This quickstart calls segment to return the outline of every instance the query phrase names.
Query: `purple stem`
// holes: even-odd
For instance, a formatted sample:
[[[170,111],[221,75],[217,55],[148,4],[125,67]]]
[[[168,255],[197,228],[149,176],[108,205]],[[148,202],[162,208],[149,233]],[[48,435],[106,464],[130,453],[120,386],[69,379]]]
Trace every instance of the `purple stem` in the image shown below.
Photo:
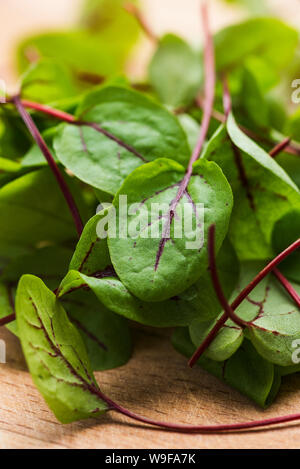
[[[83,224],[77,207],[74,199],[53,157],[44,140],[34,122],[32,118],[26,110],[20,98],[17,96],[12,99],[12,100],[29,131],[39,147],[46,159],[57,181],[65,199],[72,215],[79,237],[83,230]]]
[[[297,250],[300,246],[300,238],[296,241],[271,261],[240,293],[231,305],[231,309],[234,310],[242,303],[254,289],[269,273],[273,271],[275,267],[292,253]],[[227,313],[224,313],[217,322],[206,338],[196,351],[191,358],[188,363],[190,367],[193,367],[206,349],[209,346],[228,319]]]
[[[207,8],[207,4],[203,3],[201,10],[203,27],[205,38],[204,57],[205,79],[205,89],[204,112],[199,137],[197,143],[190,159],[186,173],[180,185],[176,196],[170,205],[169,218],[166,224],[162,238],[160,242],[156,257],[155,270],[157,270],[167,241],[169,240],[170,232],[170,228],[175,215],[176,209],[186,190],[191,178],[193,170],[193,165],[199,157],[205,141],[206,136],[208,131],[212,113],[215,94],[215,85],[216,81],[215,68],[215,60],[213,39],[209,29],[209,24]]]

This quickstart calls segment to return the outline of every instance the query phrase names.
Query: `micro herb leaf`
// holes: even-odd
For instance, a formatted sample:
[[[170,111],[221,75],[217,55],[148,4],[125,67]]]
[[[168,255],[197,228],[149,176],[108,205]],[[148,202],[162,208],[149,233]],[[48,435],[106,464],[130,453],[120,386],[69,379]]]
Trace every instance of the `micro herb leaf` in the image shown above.
[[[184,40],[172,34],[168,34],[160,39],[158,47],[153,57],[149,67],[149,80],[157,93],[161,101],[167,105],[175,107],[185,106],[190,104],[197,94],[201,85],[203,71],[201,54],[192,49]],[[181,73],[184,69],[189,71],[185,74]]]
[[[49,59],[42,59],[31,64],[22,77],[21,88],[22,98],[40,102],[41,103],[50,103],[76,95],[78,92],[78,87],[76,87],[74,77],[68,67],[62,63]]]
[[[79,25],[75,25],[71,30],[47,32],[27,38],[18,46],[18,64],[21,71],[27,68],[29,62],[37,57],[51,58],[60,61],[76,72],[85,72],[91,74],[98,74],[102,76],[114,75],[122,72],[130,51],[138,38],[138,26],[133,18],[125,11],[121,0],[106,0],[95,3],[85,11]]]
[[[47,403],[61,423],[69,423],[76,420],[98,415],[107,410],[107,405],[101,400],[97,394],[98,387],[95,381],[87,353],[80,335],[68,318],[65,311],[54,295],[44,284],[41,280],[34,276],[26,275],[21,278],[18,286],[16,302],[17,321],[20,340],[26,360],[34,382]]]
[[[266,169],[271,172],[280,179],[287,184],[297,192],[300,193],[297,187],[290,178],[281,167],[277,164],[275,160],[268,155],[265,151],[246,135],[238,126],[232,113],[230,113],[228,117],[227,124],[227,130],[230,137],[233,143],[242,151],[254,159],[258,163]]]
[[[1,304],[0,313],[0,319],[15,313],[15,295],[18,282],[21,277],[25,274],[30,274],[38,276],[44,281],[47,286],[53,290],[57,288],[63,275],[66,273],[72,253],[69,249],[56,246],[48,246],[34,251],[24,255],[20,255],[13,259],[2,269],[0,277],[1,287],[0,300]],[[17,335],[16,320],[6,326]]]
[[[260,259],[267,259],[274,254],[271,243],[272,233],[275,223],[292,210],[300,207],[300,193],[276,175],[267,168],[262,166],[258,160],[251,158],[250,154],[242,151],[229,140],[225,126],[221,125],[217,130],[208,143],[202,158],[214,161],[220,165],[231,185],[235,201],[229,229],[230,239],[241,260]],[[264,153],[263,159],[267,165],[270,159],[281,170],[278,164],[266,153],[261,149],[259,151]]]
[[[37,144],[33,144],[31,148],[25,154],[21,161],[21,164],[23,168],[39,167],[48,165],[45,158]],[[58,131],[58,125],[47,129],[42,135],[57,164],[58,160],[55,154],[53,147],[53,139],[56,135]]]
[[[294,55],[298,41],[298,32],[278,19],[272,18],[252,18],[241,23],[227,27],[216,34],[214,39],[216,52],[216,63],[218,71],[226,70],[245,65],[252,70],[262,89],[267,90],[279,81],[280,76],[279,72],[286,66],[289,65]]]
[[[272,245],[275,252],[277,254],[282,251],[299,238],[300,228],[300,210],[293,210],[283,217],[275,224],[272,235]],[[295,282],[300,283],[300,273],[299,269],[300,261],[300,251],[298,250],[281,263],[280,267],[280,271],[290,279]]]
[[[266,360],[262,358],[246,338],[238,351],[227,360],[216,362],[204,356],[197,362],[199,366],[245,395],[262,407],[267,407],[272,403],[278,392],[281,383],[280,374],[274,366]],[[173,345],[176,350],[187,357],[191,356],[195,350],[195,347],[191,341],[188,330],[183,328],[175,331],[172,338]]]
[[[102,88],[88,94],[79,107],[76,114],[79,121],[77,125],[65,125],[55,139],[54,146],[58,159],[80,179],[94,187],[114,195],[118,190],[126,177],[137,167],[161,157],[167,157],[172,158],[187,166],[189,155],[189,148],[187,139],[176,117],[150,99],[135,91],[121,87],[110,87]]]
[[[181,197],[180,192],[185,176],[184,168],[174,161],[161,159],[135,170],[126,180],[113,201],[119,218],[119,195],[126,195],[128,204],[137,204],[137,211],[128,217],[128,227],[139,225],[142,229],[135,239],[129,237],[123,238],[119,230],[116,237],[108,237],[108,242],[112,263],[119,277],[124,284],[134,295],[143,300],[150,301],[161,301],[177,295],[193,284],[203,273],[207,266],[207,257],[206,246],[208,226],[215,222],[217,226],[217,250],[219,250],[226,234],[232,207],[232,195],[230,187],[222,172],[216,164],[201,160],[194,164],[193,173],[186,188]],[[184,202],[190,210],[198,240],[202,241],[198,249],[187,249],[186,244],[189,240],[184,233],[181,239],[174,236],[174,218],[183,221],[184,209]],[[165,212],[157,215],[154,220],[149,220],[150,206],[154,203],[165,204]],[[200,220],[195,204],[204,204],[204,220]],[[158,237],[151,237],[151,232],[154,228],[158,229]]]
[[[67,313],[69,318],[79,331],[85,344],[93,371],[101,371],[115,368],[126,364],[130,358],[132,352],[131,335],[127,321],[121,317],[111,312],[101,305],[97,299],[88,292],[80,290],[72,293],[63,299],[62,304]]]
[[[2,225],[0,236],[0,253],[2,256],[9,257],[14,253],[14,249],[25,252],[41,242],[62,242],[73,238],[76,234],[73,223],[63,197],[50,170],[48,168],[32,172],[21,177],[7,184],[0,189],[0,218],[6,222]],[[80,193],[76,191],[75,197],[81,208],[83,213],[86,209],[81,197]],[[65,176],[73,192],[75,192],[76,183]],[[51,197],[45,197],[46,194],[51,194]]]

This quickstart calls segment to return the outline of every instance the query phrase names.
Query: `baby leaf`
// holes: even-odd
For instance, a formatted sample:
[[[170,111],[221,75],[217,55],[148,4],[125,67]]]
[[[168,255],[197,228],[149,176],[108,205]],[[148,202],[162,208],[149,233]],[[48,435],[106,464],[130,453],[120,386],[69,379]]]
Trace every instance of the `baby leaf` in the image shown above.
[[[280,79],[279,71],[289,64],[292,60],[298,41],[298,35],[297,31],[276,18],[252,18],[242,23],[227,27],[216,34],[215,38],[216,58],[217,69],[220,71],[235,67],[239,67],[244,64],[252,70],[259,82],[261,87],[266,90],[275,84]]]
[[[189,158],[189,148],[186,137],[176,117],[163,108],[140,93],[121,87],[112,86],[101,88],[87,95],[77,110],[77,117],[83,125],[64,125],[61,131],[55,140],[54,147],[59,160],[81,180],[95,187],[111,194],[115,194],[122,184],[125,178],[136,168],[159,157],[167,157],[175,159],[186,166]]]
[[[233,143],[241,150],[251,157],[258,163],[266,169],[272,172],[276,176],[292,188],[299,193],[299,191],[297,187],[290,178],[285,172],[277,163],[274,158],[270,158],[270,155],[269,155],[243,132],[238,126],[236,122],[232,113],[228,116],[227,127],[228,133]]]
[[[29,69],[23,75],[21,84],[22,98],[40,102],[41,103],[51,103],[77,94],[78,90],[75,85],[75,81],[69,69],[62,63],[49,59],[42,59],[30,65]]]
[[[2,226],[0,237],[0,254],[9,257],[17,250],[23,252],[34,246],[39,242],[46,241],[59,242],[72,238],[75,232],[71,218],[66,204],[49,169],[45,169],[32,172],[13,181],[1,188],[0,193],[0,218],[6,222]],[[82,208],[83,204],[78,195],[74,195]],[[51,196],[45,198],[45,194],[51,194]]]
[[[82,291],[77,291],[65,297],[62,303],[70,319],[79,331],[85,344],[93,371],[102,371],[118,367],[127,363],[131,356],[132,348],[130,331],[126,320],[112,313],[99,303],[95,297],[88,292]]]
[[[222,362],[232,356],[239,348],[243,342],[244,336],[242,329],[231,321],[229,319],[220,331],[214,340],[206,350],[203,356],[215,361]],[[209,321],[205,321],[200,317],[194,320],[189,328],[190,336],[193,344],[197,347],[202,343],[216,323],[216,320]]]
[[[281,381],[279,373],[272,364],[262,358],[248,340],[244,340],[243,344],[235,354],[230,358],[222,362],[217,362],[202,356],[197,363],[204,369],[251,399],[262,407],[267,407],[272,403],[279,389]],[[173,345],[176,350],[189,358],[196,350],[192,343],[187,329],[177,329],[173,335],[172,340]]]
[[[54,294],[37,277],[26,275],[20,280],[17,293],[16,306],[18,330],[24,354],[34,382],[49,406],[61,423],[69,423],[76,420],[98,415],[107,410],[107,405],[101,400],[97,394],[98,387],[95,381],[85,347],[79,333],[69,320],[64,309],[59,303]]]
[[[90,277],[75,271],[71,270],[63,280],[59,289],[58,296],[62,297],[72,291],[88,287],[94,292],[98,299],[107,309],[136,322],[146,325],[156,327],[170,327],[187,325],[198,315],[197,300],[197,292],[193,286],[182,295],[165,301],[155,303],[155,304],[142,301],[135,297],[130,292],[113,273],[103,272],[103,278],[100,273],[100,278]]]
[[[272,233],[272,242],[275,253],[278,254],[281,252],[299,238],[300,230],[300,210],[295,210],[288,213],[277,222]],[[280,264],[280,271],[290,279],[300,284],[300,272],[299,268],[300,264],[300,251],[298,249]]]
[[[46,166],[47,162],[45,158],[37,144],[33,144],[31,148],[26,153],[22,159],[21,163],[23,167]],[[56,162],[59,162],[55,154],[53,147],[53,139],[57,133],[59,126],[55,126],[48,129],[42,134],[43,137]]]
[[[14,314],[14,299],[12,296],[12,292],[10,286],[7,285],[1,281],[0,282],[0,319],[11,315]],[[17,328],[16,321],[13,321],[6,326],[13,334],[17,335]]]
[[[172,34],[167,34],[161,40],[149,66],[149,75],[150,81],[162,102],[173,107],[178,107],[188,105],[195,97],[200,87],[202,79],[202,63],[200,54],[195,51],[182,39]],[[182,73],[184,69],[188,73]]]
[[[161,327],[180,326],[189,324],[201,312],[202,317],[215,317],[216,305],[219,306],[210,278],[207,272],[191,287],[182,294],[172,299],[157,303],[154,305],[140,300],[132,295],[117,276],[111,264],[106,240],[99,240],[96,232],[97,224],[106,212],[100,212],[87,223],[75,251],[70,267],[70,271],[62,282],[58,292],[59,297],[63,297],[70,292],[87,287],[93,291],[100,302],[110,310],[127,318],[146,325]],[[238,272],[236,256],[229,242],[225,242],[220,251],[217,260],[225,290],[230,294],[236,283]]]
[[[234,147],[228,138],[225,127],[220,126],[207,145],[203,158],[211,159],[221,166],[232,187],[235,201],[229,231],[230,239],[236,249],[238,256],[241,260],[258,259],[267,259],[274,254],[271,245],[272,230],[276,222],[287,213],[300,206],[300,196],[298,190],[275,175],[274,172],[262,166],[258,160]],[[260,149],[263,154],[264,161],[267,165],[269,160],[276,164],[276,169],[283,171],[269,155]]]
[[[118,221],[120,217],[119,195],[126,195],[128,205],[137,204],[134,213],[127,216],[127,238],[117,226],[116,238],[108,234],[108,245],[113,265],[122,283],[136,296],[145,301],[161,301],[179,294],[197,281],[207,266],[207,252],[206,247],[208,227],[214,222],[217,226],[217,250],[219,250],[225,237],[232,206],[232,197],[231,190],[223,174],[217,165],[203,160],[197,161],[194,166],[194,171],[187,188],[181,196],[180,192],[185,175],[184,168],[176,162],[166,159],[160,159],[133,171],[124,183],[114,200]],[[187,218],[193,221],[194,231],[177,234],[174,219],[184,221],[184,208],[189,210]],[[162,213],[149,217],[154,203],[165,204]],[[200,243],[190,249],[188,244],[190,235]],[[204,219],[200,221],[200,212],[195,204],[203,204]],[[136,233],[129,233],[132,228]],[[153,237],[153,229],[157,230]]]
[[[19,68],[23,71],[28,65],[31,50],[36,51],[40,56],[61,61],[77,71],[82,71],[97,74],[104,76],[118,74],[122,72],[130,50],[138,38],[138,26],[136,21],[123,9],[121,0],[99,0],[96,6],[89,7],[81,26],[68,31],[56,31],[33,36],[28,38],[20,44],[18,52]]]
[[[94,275],[100,272],[104,272],[109,267],[111,267],[111,262],[106,239],[99,239],[97,232],[97,225],[108,212],[103,211],[91,218],[85,226],[72,258],[69,269],[72,270],[77,270],[87,275]]]
[[[47,286],[53,290],[57,288],[62,277],[66,271],[71,257],[71,253],[68,249],[56,246],[51,246],[39,249],[28,254],[19,256],[9,262],[2,270],[0,278],[0,319],[14,313],[15,294],[17,285],[20,278],[25,274],[30,274],[38,276],[45,282]],[[17,334],[16,320],[6,326],[14,333]]]

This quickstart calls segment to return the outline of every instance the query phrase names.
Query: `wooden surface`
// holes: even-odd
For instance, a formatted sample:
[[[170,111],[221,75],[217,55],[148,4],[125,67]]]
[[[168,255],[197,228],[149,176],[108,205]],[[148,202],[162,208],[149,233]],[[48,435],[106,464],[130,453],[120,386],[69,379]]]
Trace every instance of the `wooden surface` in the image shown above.
[[[8,331],[1,329],[0,338],[5,340],[7,348],[7,363],[0,366],[0,448],[76,448],[80,449],[91,448],[127,449],[152,448],[178,449],[197,448],[300,448],[300,425],[294,424],[274,429],[215,435],[189,435],[166,432],[130,422],[125,417],[112,413],[97,420],[93,419],[65,426],[58,423],[35,388],[26,367],[18,341]],[[255,419],[300,411],[300,374],[285,379],[276,403],[268,411],[262,411],[247,399],[198,368],[193,370],[187,368],[185,359],[173,350],[168,339],[169,332],[153,329],[139,328],[134,330],[135,353],[132,359],[126,366],[107,372],[97,373],[97,378],[103,390],[115,400],[138,413],[158,419],[184,423],[210,424]]]
[[[7,348],[7,363],[0,366],[0,448],[174,448],[300,448],[300,425],[294,424],[274,430],[264,430],[218,435],[187,435],[171,433],[134,424],[122,417],[114,414],[107,415],[100,420],[91,420],[65,426],[58,423],[37,391],[26,368],[18,342],[7,330],[0,329],[0,339],[5,340]],[[296,412],[300,412],[300,375],[285,379],[279,397],[270,410],[263,412],[248,400],[198,368],[193,370],[187,368],[185,359],[173,350],[164,331],[140,329],[135,332],[135,353],[130,363],[119,369],[96,375],[104,391],[116,400],[134,411],[157,419],[197,424],[204,423],[208,424],[239,421]],[[11,0],[1,5],[2,24],[1,35],[0,78],[7,80],[8,88],[15,83],[16,77],[13,72],[12,54],[19,39],[28,33],[46,28],[54,28],[73,21],[75,0]],[[148,20],[157,34],[170,30],[175,31],[198,43],[200,35],[199,0],[188,0],[183,4],[182,0],[144,0]],[[299,26],[300,12],[299,0],[270,0],[275,12],[295,25]],[[222,2],[211,1],[212,12],[211,19],[214,31],[233,19],[231,12]],[[141,65],[133,65],[141,74],[148,54],[143,47]],[[76,0],[77,5],[82,0]]]

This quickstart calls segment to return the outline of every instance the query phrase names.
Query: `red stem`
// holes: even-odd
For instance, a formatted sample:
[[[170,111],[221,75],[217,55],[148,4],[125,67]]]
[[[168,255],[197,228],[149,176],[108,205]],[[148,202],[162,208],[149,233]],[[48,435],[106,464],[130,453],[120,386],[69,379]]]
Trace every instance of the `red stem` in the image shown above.
[[[269,153],[271,157],[275,157],[276,156],[287,148],[290,143],[291,139],[288,137],[286,137],[283,141],[277,144]]]
[[[32,118],[26,110],[24,106],[19,97],[14,97],[12,100],[29,131],[39,147],[46,159],[57,181],[69,208],[72,216],[79,236],[81,236],[83,229],[83,224],[77,207],[74,199],[53,157],[44,140],[34,122]]]
[[[0,319],[0,327],[4,326],[12,322],[16,319],[16,317],[15,313],[14,313],[10,315]]]
[[[293,252],[300,247],[300,238],[291,245],[276,257],[243,289],[231,305],[231,308],[234,310],[242,303],[253,290],[269,273],[273,271],[275,267]],[[196,351],[191,358],[188,363],[190,367],[193,367],[198,360],[206,349],[211,343],[214,339],[222,327],[226,322],[228,318],[227,314],[225,312],[217,322],[206,338]]]
[[[51,108],[51,107],[27,100],[22,100],[21,102],[24,107],[27,108],[43,113],[60,120],[70,123],[74,123],[76,120],[74,116],[72,115],[56,109]]]
[[[215,433],[227,431],[234,431],[246,429],[251,429],[286,423],[298,420],[300,420],[300,413],[260,420],[255,420],[246,422],[229,424],[209,425],[187,425],[170,423],[158,421],[145,417],[136,414],[116,403],[99,390],[94,389],[93,392],[109,406],[110,410],[114,410],[133,420],[172,431],[183,433]]]
[[[239,128],[248,136],[254,140],[266,143],[267,144],[272,144],[272,142],[268,139],[264,137],[258,135],[254,132],[239,124]],[[286,145],[284,149],[288,153],[299,156],[300,154],[300,150],[299,146],[295,146],[290,143]],[[226,121],[226,115],[214,109],[212,111],[212,117],[219,122],[224,124]],[[202,97],[198,96],[195,101],[198,107],[203,108],[203,102]],[[283,142],[279,142],[281,143],[277,145],[282,145]]]
[[[143,15],[138,7],[130,2],[126,2],[125,6],[124,4],[124,9],[130,14],[135,17],[141,28],[145,34],[149,39],[155,43],[158,43],[159,41],[158,37],[155,35],[149,26]]]
[[[208,240],[209,265],[213,285],[218,298],[220,303],[222,307],[225,312],[227,319],[230,318],[234,322],[241,327],[245,327],[249,324],[237,316],[232,308],[229,304],[226,298],[221,285],[218,274],[216,262],[215,245],[215,229],[216,229],[215,225],[211,225],[209,229]]]
[[[298,307],[300,308],[300,297],[298,294],[289,282],[280,271],[276,268],[273,271],[273,273],[277,278],[281,284],[292,298]]]

